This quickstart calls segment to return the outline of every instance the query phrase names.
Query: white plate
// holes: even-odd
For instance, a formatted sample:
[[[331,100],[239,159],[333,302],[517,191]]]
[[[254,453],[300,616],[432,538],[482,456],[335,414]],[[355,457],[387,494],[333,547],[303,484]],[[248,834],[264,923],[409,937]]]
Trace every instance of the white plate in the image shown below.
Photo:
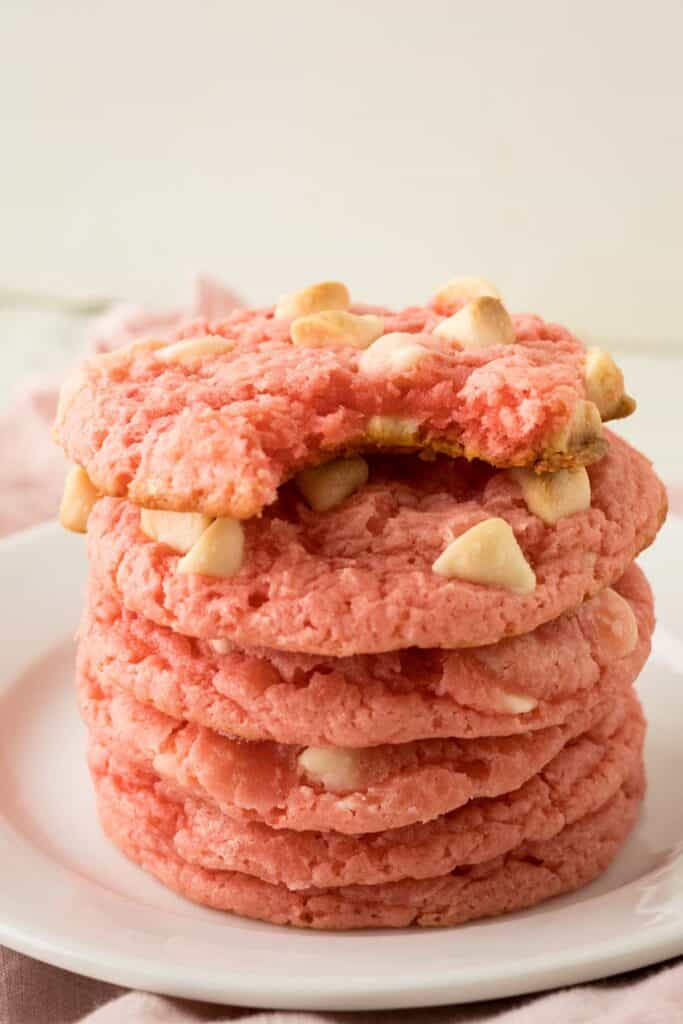
[[[639,684],[650,722],[648,749],[650,790],[639,827],[617,862],[602,879],[574,895],[553,900],[534,910],[453,929],[320,933],[278,928],[199,908],[171,894],[120,855],[99,834],[84,759],[84,739],[71,690],[72,636],[78,620],[85,569],[83,542],[48,524],[0,543],[0,603],[2,610],[0,662],[0,942],[55,965],[118,984],[204,1000],[283,1009],[373,1009],[431,1005],[519,994],[617,973],[683,953],[683,804],[681,800],[683,695],[683,637],[680,578],[683,519],[669,522],[654,549],[643,558],[658,596],[659,624],[653,656]]]

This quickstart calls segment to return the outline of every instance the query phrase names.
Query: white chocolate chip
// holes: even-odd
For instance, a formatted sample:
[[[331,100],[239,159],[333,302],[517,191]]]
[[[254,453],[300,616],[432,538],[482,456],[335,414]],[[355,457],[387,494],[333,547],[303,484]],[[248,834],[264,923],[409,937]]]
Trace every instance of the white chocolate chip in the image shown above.
[[[384,318],[373,314],[356,315],[342,310],[326,310],[321,312],[299,317],[292,322],[290,329],[290,335],[295,345],[309,347],[323,347],[335,345],[346,345],[363,350],[384,333]]]
[[[337,459],[320,466],[302,471],[295,478],[297,486],[311,508],[319,512],[324,512],[338,505],[365,484],[368,478],[368,465],[361,456]]]
[[[434,572],[443,576],[506,589],[519,594],[532,593],[536,585],[536,578],[519,545],[512,529],[504,519],[495,517],[482,521],[462,534],[449,544],[432,566]]]
[[[591,489],[589,477],[585,467],[538,474],[530,469],[523,468],[509,470],[510,474],[520,487],[529,512],[537,516],[547,525],[555,525],[560,519],[591,508]]]
[[[515,342],[515,329],[509,314],[499,299],[487,296],[472,300],[452,316],[444,320],[434,329],[433,334],[451,341],[457,341],[463,349],[483,349],[499,345],[506,345]]]
[[[103,367],[107,369],[112,369],[129,362],[137,353],[155,351],[166,346],[166,342],[160,339],[153,338],[134,341],[126,345],[98,355],[92,361],[94,365]]]
[[[496,688],[493,694],[496,701],[498,711],[502,713],[514,715],[522,714],[526,714],[534,710],[538,705],[538,701],[533,697],[528,695],[509,692]]]
[[[172,748],[165,750],[158,750],[154,752],[152,760],[153,768],[157,775],[170,780],[177,778],[178,770],[178,755]]]
[[[417,442],[419,427],[419,421],[411,419],[404,419],[399,417],[376,415],[369,420],[367,426],[367,438],[380,446],[391,447],[413,447]]]
[[[208,640],[208,644],[214,652],[220,655],[227,655],[233,649],[230,641],[226,638],[216,638]]]
[[[180,554],[185,554],[192,548],[212,522],[211,517],[198,513],[188,513],[147,509],[143,508],[140,514],[140,528],[145,535],[153,540],[167,545]]]
[[[608,587],[603,593],[601,603],[599,607],[599,626],[601,633],[603,645],[603,656],[616,659],[630,655],[637,645],[639,633],[637,621],[632,607],[628,601],[616,591]]]
[[[486,296],[500,299],[501,295],[496,287],[489,281],[483,278],[471,276],[456,276],[437,289],[433,298],[434,305],[441,310],[449,310],[478,298]]]
[[[297,292],[282,296],[275,309],[274,316],[278,318],[296,318],[328,310],[348,310],[350,303],[350,295],[345,285],[339,282],[327,281],[315,284]]]
[[[222,517],[214,520],[189,551],[178,563],[178,573],[198,574],[221,578],[231,577],[239,571],[243,562],[244,534],[241,522],[232,518]]]
[[[582,449],[600,439],[603,433],[602,420],[599,410],[593,402],[581,399],[575,403],[571,418],[558,434],[554,444],[558,451],[569,452]]]
[[[87,523],[91,510],[98,498],[98,493],[85,471],[79,466],[74,466],[69,471],[66,478],[64,490],[59,510],[59,517],[61,525],[72,532],[85,533],[87,529]]]
[[[218,356],[232,351],[235,346],[235,340],[213,335],[209,335],[185,340],[164,347],[157,354],[157,358],[161,361],[168,364],[178,364],[184,366],[190,366],[197,363],[207,356]]]
[[[415,335],[402,332],[393,332],[383,336],[370,345],[359,357],[358,365],[361,372],[371,375],[383,375],[388,376],[410,371],[424,359],[431,354],[428,349],[416,342]]]
[[[624,396],[624,380],[622,372],[609,354],[602,350],[595,348],[587,351],[585,366],[586,394],[588,399],[596,405],[603,419],[607,419],[616,412]]]
[[[331,747],[308,747],[298,756],[298,765],[309,779],[322,784],[325,789],[333,791],[348,791],[357,788],[362,780],[360,751],[356,749]]]

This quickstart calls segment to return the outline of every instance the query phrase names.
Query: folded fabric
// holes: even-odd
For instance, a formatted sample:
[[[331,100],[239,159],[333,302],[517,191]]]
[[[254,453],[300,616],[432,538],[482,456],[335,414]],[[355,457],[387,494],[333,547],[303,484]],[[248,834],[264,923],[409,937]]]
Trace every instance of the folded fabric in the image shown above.
[[[60,379],[26,383],[8,408],[0,412],[0,536],[28,527],[55,516],[60,501],[67,464],[62,453],[51,440],[50,429],[55,416]],[[179,323],[196,318],[219,320],[240,304],[235,294],[211,277],[200,275],[194,279],[190,301],[184,306],[153,311],[131,304],[116,305],[104,315],[95,319],[86,333],[84,354],[109,351],[142,336],[167,337]]]
[[[190,1024],[211,1021],[215,1024],[242,1024],[320,1024],[342,1020],[356,1024],[486,1024],[593,1024],[673,1024],[683,1021],[683,962],[674,967],[641,977],[637,982],[619,981],[571,989],[539,997],[532,997],[521,1006],[504,1013],[502,1001],[457,1008],[356,1014],[352,1016],[328,1013],[321,1015],[295,1012],[286,1014],[274,1012],[253,1014],[216,1008],[215,1015],[209,1008],[141,993],[132,993],[111,1002],[84,1019],[82,1024]]]

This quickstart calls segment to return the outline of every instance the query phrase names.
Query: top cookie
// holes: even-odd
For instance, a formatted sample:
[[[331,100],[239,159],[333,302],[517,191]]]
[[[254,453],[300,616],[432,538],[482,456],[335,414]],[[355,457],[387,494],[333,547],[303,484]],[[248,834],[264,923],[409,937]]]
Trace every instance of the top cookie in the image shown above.
[[[605,452],[600,421],[629,414],[635,405],[624,393],[622,374],[607,354],[585,347],[563,328],[530,315],[509,316],[493,287],[482,280],[459,278],[438,291],[430,305],[394,312],[378,307],[351,305],[345,286],[329,281],[283,298],[275,308],[237,310],[219,325],[197,322],[180,329],[174,342],[145,341],[89,361],[64,385],[54,434],[69,457],[85,470],[98,493],[125,497],[148,508],[201,512],[209,516],[252,517],[275,500],[278,486],[296,473],[342,454],[378,449],[438,452],[480,459],[496,466],[533,466],[542,471],[592,463]]]

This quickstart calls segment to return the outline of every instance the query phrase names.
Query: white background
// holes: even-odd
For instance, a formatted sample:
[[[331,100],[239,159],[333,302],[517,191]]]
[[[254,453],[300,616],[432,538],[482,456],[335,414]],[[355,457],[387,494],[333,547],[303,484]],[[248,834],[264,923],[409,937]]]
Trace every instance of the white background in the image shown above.
[[[683,202],[683,5],[680,1],[434,0],[295,0],[272,2],[4,0],[0,92],[5,110],[0,180],[3,214],[0,236],[0,284],[167,301],[188,266],[214,270],[259,302],[323,276],[342,277],[358,297],[404,304],[424,299],[445,276],[469,271],[493,277],[514,309],[535,308],[608,345],[681,342]]]

